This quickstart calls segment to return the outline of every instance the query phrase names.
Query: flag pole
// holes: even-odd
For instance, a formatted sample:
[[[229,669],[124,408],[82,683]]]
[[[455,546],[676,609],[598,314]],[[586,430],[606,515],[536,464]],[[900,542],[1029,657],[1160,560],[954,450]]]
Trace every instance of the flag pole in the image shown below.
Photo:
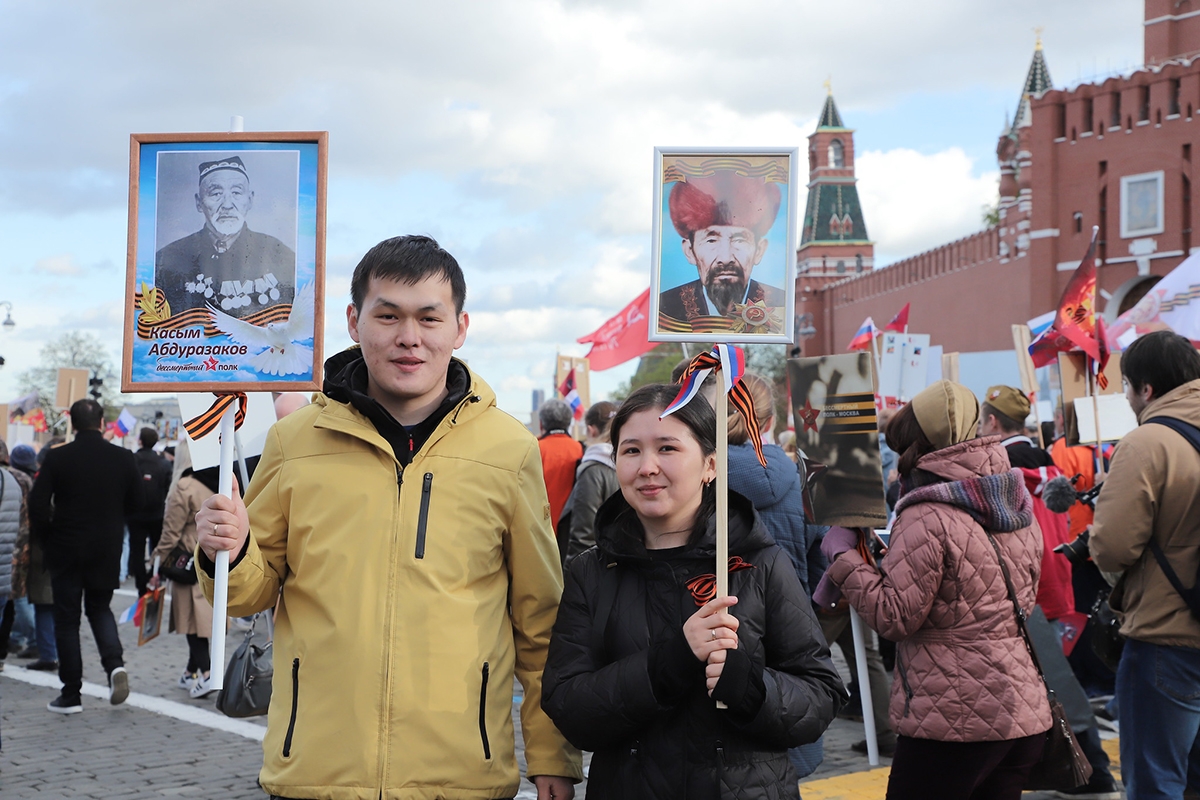
[[[879,753],[873,706],[874,700],[870,691],[870,681],[868,671],[865,641],[866,631],[858,612],[851,605],[850,610],[853,644],[856,660],[856,667],[860,698],[863,715],[864,730],[868,753],[868,763],[872,766],[879,765]]]
[[[1087,372],[1087,385],[1092,402],[1095,437],[1096,455],[1095,482],[1104,481],[1105,475],[1103,453],[1098,411],[1098,399],[1095,375],[1093,373],[1093,360],[1090,356],[1085,356]]]
[[[728,596],[728,398],[724,383],[724,377],[717,381],[716,418],[716,560],[715,569],[716,595],[719,599]],[[717,708],[727,708],[724,703],[717,701]]]

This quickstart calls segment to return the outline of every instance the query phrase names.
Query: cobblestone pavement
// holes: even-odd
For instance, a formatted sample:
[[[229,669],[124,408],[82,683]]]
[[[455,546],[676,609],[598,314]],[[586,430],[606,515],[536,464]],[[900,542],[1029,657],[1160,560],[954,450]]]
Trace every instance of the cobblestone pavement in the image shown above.
[[[265,718],[232,721],[214,710],[212,697],[193,701],[175,685],[188,657],[185,637],[165,634],[139,649],[133,625],[120,625],[132,695],[122,707],[108,705],[106,683],[89,629],[82,630],[85,690],[83,714],[65,716],[50,714],[45,707],[61,686],[54,674],[27,672],[11,654],[0,678],[0,796],[6,800],[97,798],[105,800],[182,797],[263,800],[266,796],[257,785]],[[883,798],[890,759],[873,768],[850,746],[863,738],[862,724],[837,719],[824,735],[825,760],[816,772],[800,783],[804,800]],[[113,612],[118,614],[134,602],[129,589],[114,597]],[[235,630],[227,636],[226,653],[231,654],[245,635]],[[519,732],[520,687],[514,687],[514,722]],[[524,780],[518,799],[535,800],[533,786]],[[1049,795],[1027,794],[1024,800],[1041,800]],[[835,650],[835,660],[845,676],[848,672]],[[1116,740],[1105,743],[1115,757]],[[585,785],[577,788],[577,797],[583,797]],[[523,754],[518,750],[518,759],[524,772]]]

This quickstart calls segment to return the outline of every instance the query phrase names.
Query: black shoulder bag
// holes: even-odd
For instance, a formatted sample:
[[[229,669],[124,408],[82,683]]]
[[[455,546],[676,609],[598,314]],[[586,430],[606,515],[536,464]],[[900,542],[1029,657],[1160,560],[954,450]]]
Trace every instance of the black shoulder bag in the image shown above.
[[[254,614],[250,628],[230,659],[224,673],[223,688],[217,695],[216,708],[227,716],[241,718],[267,714],[271,698],[273,673],[272,652],[272,641],[262,645],[253,644],[252,640],[258,618],[263,614],[274,613],[270,610]]]
[[[1019,603],[1007,564],[993,535],[985,529],[985,533],[998,558],[1009,598],[1013,605],[1018,628],[1047,694],[1053,724],[1047,732],[1042,758],[1032,771],[1025,787],[1025,791],[1069,791],[1085,784],[1091,778],[1092,768],[1071,729],[1063,707],[1047,684],[1042,668],[1026,629],[1026,615]]]

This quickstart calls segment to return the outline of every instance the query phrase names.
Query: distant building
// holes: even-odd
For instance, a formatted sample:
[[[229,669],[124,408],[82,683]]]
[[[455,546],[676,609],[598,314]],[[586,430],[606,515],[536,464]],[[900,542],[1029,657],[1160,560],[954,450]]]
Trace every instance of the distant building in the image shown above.
[[[1143,69],[1066,91],[1054,89],[1039,40],[1011,123],[1000,134],[997,149],[1000,178],[997,225],[876,270],[855,186],[852,131],[845,127],[830,94],[815,132],[809,137],[810,191],[797,258],[796,313],[811,314],[815,333],[801,344],[805,356],[842,352],[867,315],[882,327],[905,302],[911,302],[911,330],[927,333],[949,353],[1012,350],[1011,326],[1054,309],[1073,270],[1086,252],[1093,225],[1099,226],[1098,259],[1099,306],[1109,321],[1136,303],[1154,283],[1200,247],[1192,235],[1198,219],[1192,202],[1193,144],[1200,134],[1200,0],[1145,0]]]

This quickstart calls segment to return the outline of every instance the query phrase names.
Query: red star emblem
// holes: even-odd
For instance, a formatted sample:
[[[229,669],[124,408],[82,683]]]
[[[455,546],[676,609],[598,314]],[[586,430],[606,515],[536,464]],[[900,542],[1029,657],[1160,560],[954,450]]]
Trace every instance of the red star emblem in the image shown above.
[[[204,361],[203,364],[207,370],[212,371],[216,369],[219,363],[212,355],[208,360]]]
[[[816,423],[820,411],[812,407],[808,399],[806,399],[804,408],[800,410],[800,415],[804,426],[803,431],[811,430],[817,433],[818,429]]]

